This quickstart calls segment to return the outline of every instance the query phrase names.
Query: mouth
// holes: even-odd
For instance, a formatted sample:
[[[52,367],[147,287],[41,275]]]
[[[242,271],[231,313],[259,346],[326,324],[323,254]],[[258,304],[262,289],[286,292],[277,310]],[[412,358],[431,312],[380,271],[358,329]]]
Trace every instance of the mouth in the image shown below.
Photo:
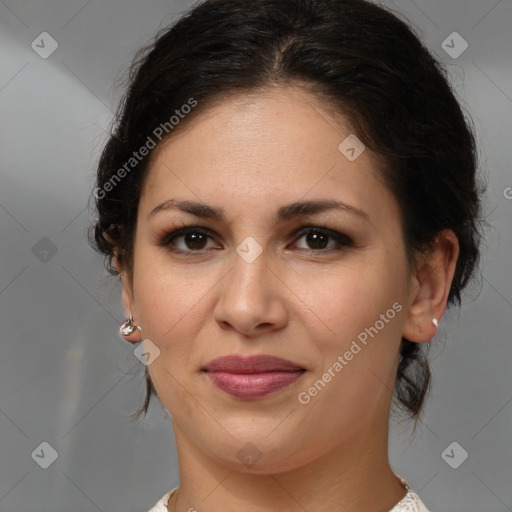
[[[212,361],[200,370],[207,375],[209,379],[217,388],[230,395],[243,400],[251,400],[260,399],[292,385],[305,373],[306,369],[288,360],[268,355],[248,356],[231,355],[218,358]]]
[[[223,372],[241,374],[250,374],[272,372],[286,372],[304,370],[300,365],[285,359],[269,355],[255,355],[251,356],[231,355],[215,358],[202,368],[203,371],[214,372]]]

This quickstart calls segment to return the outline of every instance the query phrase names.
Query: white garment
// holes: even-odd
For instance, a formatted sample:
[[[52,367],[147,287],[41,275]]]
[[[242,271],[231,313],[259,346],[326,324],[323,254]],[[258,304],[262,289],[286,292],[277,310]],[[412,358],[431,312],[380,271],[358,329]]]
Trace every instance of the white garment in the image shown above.
[[[401,500],[388,512],[429,512],[419,497],[409,486],[405,480],[401,478],[402,484],[407,488],[407,493],[402,500]],[[168,512],[167,505],[169,498],[178,488],[175,488],[162,497],[148,512]]]

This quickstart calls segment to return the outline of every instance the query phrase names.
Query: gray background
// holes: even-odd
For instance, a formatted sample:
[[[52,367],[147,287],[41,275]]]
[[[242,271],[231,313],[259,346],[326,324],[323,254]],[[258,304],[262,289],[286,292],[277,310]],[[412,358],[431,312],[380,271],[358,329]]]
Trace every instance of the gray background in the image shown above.
[[[0,389],[0,508],[1,512],[145,511],[178,482],[175,445],[167,412],[154,400],[149,417],[136,423],[128,416],[143,402],[143,367],[133,354],[134,347],[122,341],[116,332],[123,317],[118,283],[106,277],[100,258],[87,246],[86,233],[90,213],[86,205],[94,180],[94,169],[121,90],[116,86],[135,52],[160,28],[179,16],[191,1],[0,0],[0,147],[1,163],[0,222],[2,231],[0,289],[1,324]],[[432,345],[433,393],[414,438],[408,425],[392,422],[391,461],[396,473],[405,476],[433,512],[496,512],[512,510],[512,341],[512,273],[510,269],[512,206],[511,144],[512,94],[512,3],[508,0],[399,0],[385,3],[406,15],[429,46],[447,65],[453,83],[476,126],[481,155],[481,172],[488,182],[487,215],[492,226],[484,252],[482,287],[475,287],[462,308],[446,316]],[[443,50],[442,42],[455,30],[470,44],[463,54],[454,59]],[[45,30],[58,42],[58,49],[45,60],[30,47]],[[453,465],[466,450],[469,456],[456,470],[448,465],[444,450],[453,442],[459,443],[449,454]],[[50,460],[51,449],[42,442],[49,443],[59,456],[46,470],[39,465]]]

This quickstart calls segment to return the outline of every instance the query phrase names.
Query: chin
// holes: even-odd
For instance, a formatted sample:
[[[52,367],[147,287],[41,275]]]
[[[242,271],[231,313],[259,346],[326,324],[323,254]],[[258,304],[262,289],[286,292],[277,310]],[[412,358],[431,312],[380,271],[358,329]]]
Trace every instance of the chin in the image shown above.
[[[221,462],[230,470],[258,475],[282,473],[297,468],[314,458],[311,454],[316,450],[307,450],[303,445],[299,454],[297,443],[287,431],[278,432],[277,430],[269,435],[272,429],[263,429],[253,435],[231,436],[227,433],[221,440],[210,437],[203,439],[205,449],[214,460]],[[274,421],[273,428],[277,427]],[[309,456],[306,452],[310,451]]]

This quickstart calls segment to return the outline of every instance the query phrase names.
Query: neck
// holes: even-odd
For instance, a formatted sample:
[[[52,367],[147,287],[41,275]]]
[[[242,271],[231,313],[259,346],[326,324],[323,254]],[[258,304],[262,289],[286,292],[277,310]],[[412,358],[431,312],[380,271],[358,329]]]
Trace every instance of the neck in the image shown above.
[[[324,452],[317,446],[311,447],[310,454],[301,454],[302,460],[293,460],[286,469],[281,463],[279,472],[272,471],[272,467],[261,468],[257,465],[248,468],[232,462],[215,459],[199,449],[179,426],[173,422],[178,454],[180,477],[179,489],[169,501],[168,510],[172,512],[179,510],[207,510],[211,512],[225,512],[229,510],[243,510],[247,512],[263,512],[279,510],[285,512],[301,512],[312,509],[316,512],[362,510],[374,512],[388,512],[405,496],[406,491],[390,467],[388,457],[388,430],[382,427],[358,433],[356,439],[351,438],[349,443],[332,446]]]

